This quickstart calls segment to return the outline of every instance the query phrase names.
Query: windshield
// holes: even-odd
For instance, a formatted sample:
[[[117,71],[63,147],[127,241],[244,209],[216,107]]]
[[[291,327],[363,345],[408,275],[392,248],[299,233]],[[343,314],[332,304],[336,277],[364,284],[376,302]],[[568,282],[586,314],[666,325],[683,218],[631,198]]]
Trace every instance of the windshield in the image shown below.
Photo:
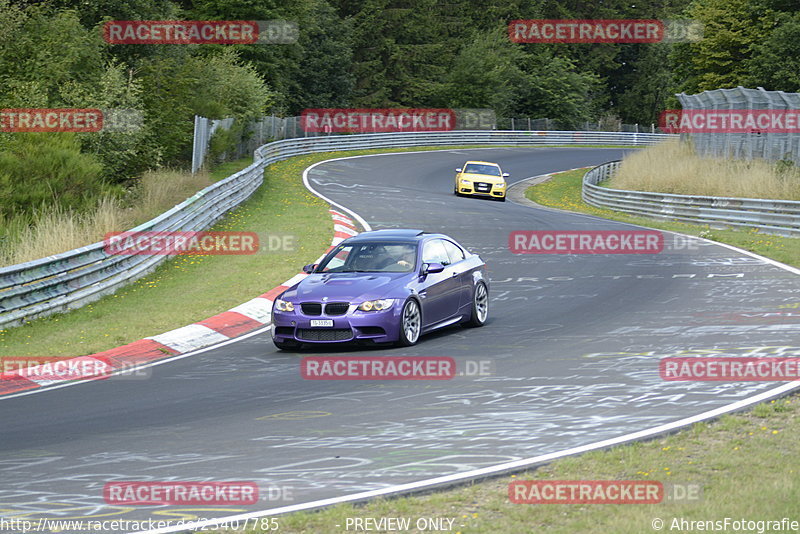
[[[370,243],[356,243],[348,245],[341,245],[335,249],[322,261],[314,272],[320,273],[325,272],[412,272],[416,265],[416,258],[417,244],[407,243],[368,242]]]
[[[484,164],[467,164],[464,170],[465,173],[476,174],[481,174],[495,176],[501,176],[500,170],[497,166]]]

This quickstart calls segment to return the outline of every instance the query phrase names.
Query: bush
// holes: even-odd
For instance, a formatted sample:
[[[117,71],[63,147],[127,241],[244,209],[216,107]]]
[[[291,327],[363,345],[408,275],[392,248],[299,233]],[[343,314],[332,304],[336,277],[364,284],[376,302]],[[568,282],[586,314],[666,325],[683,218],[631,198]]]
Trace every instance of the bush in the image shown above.
[[[6,137],[2,144],[3,150],[0,154],[0,198],[4,199],[2,208],[7,214],[29,212],[45,205],[57,205],[69,210],[84,210],[93,206],[103,194],[118,194],[122,190],[107,185],[102,179],[103,166],[93,155],[80,153],[80,142],[75,135],[66,133],[32,134],[17,133]]]
[[[245,123],[241,120],[236,120],[230,128],[218,127],[211,137],[207,154],[207,162],[213,164],[221,163],[226,160],[235,159],[242,156],[237,151],[239,144],[245,142],[250,132],[245,132]]]

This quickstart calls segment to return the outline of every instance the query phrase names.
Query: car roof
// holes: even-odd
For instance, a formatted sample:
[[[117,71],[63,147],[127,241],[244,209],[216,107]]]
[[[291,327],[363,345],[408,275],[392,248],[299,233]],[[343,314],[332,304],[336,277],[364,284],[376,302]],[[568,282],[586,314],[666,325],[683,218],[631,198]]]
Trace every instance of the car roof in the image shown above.
[[[375,241],[394,241],[410,243],[411,242],[418,242],[428,238],[434,237],[438,238],[453,239],[443,234],[425,232],[417,229],[385,229],[379,230],[364,232],[347,239],[348,242]]]
[[[491,162],[474,160],[476,161],[467,161],[464,165],[471,164],[482,164],[491,165],[499,167],[499,164]]]

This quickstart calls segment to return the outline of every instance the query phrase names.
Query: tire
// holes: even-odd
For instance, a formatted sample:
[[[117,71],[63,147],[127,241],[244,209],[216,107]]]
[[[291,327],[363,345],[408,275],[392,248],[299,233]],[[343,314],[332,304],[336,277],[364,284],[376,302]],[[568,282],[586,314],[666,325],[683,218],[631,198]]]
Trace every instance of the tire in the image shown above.
[[[278,341],[273,338],[273,343],[279,350],[284,351],[299,350],[301,344],[295,341]]]
[[[418,342],[422,328],[422,311],[418,302],[414,298],[409,298],[404,304],[400,316],[400,330],[398,342],[398,346],[412,346]]]
[[[503,197],[499,199],[502,202],[506,202],[506,196],[504,195]]]
[[[458,187],[456,184],[454,187],[454,191],[453,191],[455,196],[460,197],[461,195],[458,191]]]
[[[488,317],[488,305],[489,301],[488,296],[488,291],[484,282],[481,281],[477,284],[473,293],[473,301],[470,319],[465,324],[471,327],[480,327],[484,325]]]

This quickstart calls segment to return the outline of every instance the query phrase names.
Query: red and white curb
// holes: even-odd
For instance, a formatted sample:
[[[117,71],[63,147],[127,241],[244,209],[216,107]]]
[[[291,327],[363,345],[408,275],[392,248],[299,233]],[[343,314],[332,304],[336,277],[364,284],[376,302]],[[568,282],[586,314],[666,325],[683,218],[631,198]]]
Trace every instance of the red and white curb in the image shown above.
[[[65,379],[54,379],[53,364],[44,364],[7,373],[0,373],[0,396],[73,381],[107,377],[116,371],[128,370],[139,365],[221,343],[258,329],[270,324],[271,312],[274,300],[281,293],[308,275],[301,272],[282,284],[255,298],[219,314],[196,323],[92,355],[61,360],[58,367],[64,371]],[[328,252],[343,240],[359,233],[352,219],[340,211],[329,209],[334,225],[334,234],[330,247],[313,263],[319,263]]]

